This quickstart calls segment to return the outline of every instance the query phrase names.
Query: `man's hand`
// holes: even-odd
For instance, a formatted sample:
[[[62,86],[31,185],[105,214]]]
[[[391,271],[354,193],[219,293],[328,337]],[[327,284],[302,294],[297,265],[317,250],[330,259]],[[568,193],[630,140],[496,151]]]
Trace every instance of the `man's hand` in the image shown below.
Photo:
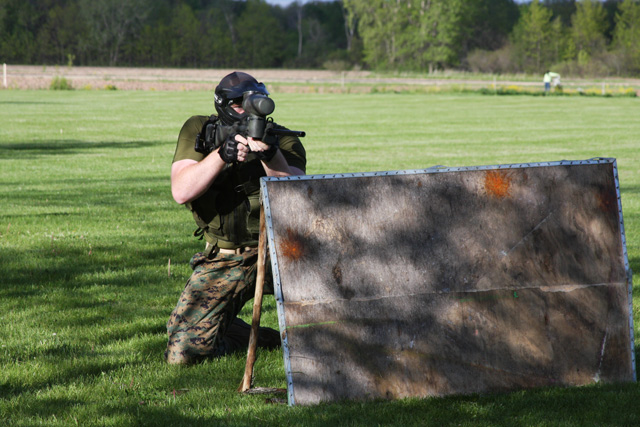
[[[274,157],[278,149],[278,142],[276,136],[270,136],[273,140],[262,141],[250,137],[246,138],[240,135],[236,135],[236,140],[239,144],[238,147],[246,148],[247,151],[244,156],[250,152],[255,153],[260,160],[269,161]]]
[[[244,162],[249,151],[249,147],[247,145],[247,140],[240,135],[236,134],[228,137],[218,151],[220,158],[227,163],[240,162]]]

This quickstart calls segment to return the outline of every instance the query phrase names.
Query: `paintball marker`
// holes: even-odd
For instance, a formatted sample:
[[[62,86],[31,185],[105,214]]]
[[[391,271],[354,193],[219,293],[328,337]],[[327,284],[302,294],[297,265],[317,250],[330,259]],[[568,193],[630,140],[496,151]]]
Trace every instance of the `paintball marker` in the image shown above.
[[[221,146],[227,138],[239,134],[246,138],[250,137],[267,143],[268,136],[290,136],[303,137],[307,134],[303,131],[298,131],[286,129],[274,123],[271,117],[267,117],[275,110],[275,104],[272,99],[265,95],[257,93],[243,95],[242,107],[245,112],[243,119],[231,125],[225,125],[219,121],[215,120],[208,120],[203,126],[202,131],[196,136],[195,150],[206,155]]]

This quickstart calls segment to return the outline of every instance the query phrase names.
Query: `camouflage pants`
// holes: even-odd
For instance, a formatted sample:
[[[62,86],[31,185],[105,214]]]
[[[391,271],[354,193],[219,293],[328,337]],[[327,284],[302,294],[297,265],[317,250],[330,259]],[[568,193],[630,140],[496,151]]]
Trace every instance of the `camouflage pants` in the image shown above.
[[[173,364],[192,363],[210,357],[216,357],[246,348],[248,340],[248,325],[236,317],[246,302],[254,297],[257,269],[257,247],[238,255],[232,254],[217,254],[213,259],[209,259],[202,253],[195,254],[189,263],[193,271],[167,323],[168,339],[167,349],[165,356],[168,362]],[[264,294],[273,294],[273,288],[270,267],[266,271]]]

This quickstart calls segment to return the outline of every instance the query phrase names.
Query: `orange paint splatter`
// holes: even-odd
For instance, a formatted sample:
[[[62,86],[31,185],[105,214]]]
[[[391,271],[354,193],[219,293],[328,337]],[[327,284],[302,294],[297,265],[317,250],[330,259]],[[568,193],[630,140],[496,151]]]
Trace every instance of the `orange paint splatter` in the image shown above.
[[[485,180],[484,185],[485,189],[488,194],[497,198],[503,198],[509,195],[511,184],[511,179],[505,171],[488,171],[485,175]]]
[[[299,259],[303,256],[304,250],[302,242],[300,238],[297,233],[288,228],[287,231],[287,237],[281,242],[280,247],[281,254],[285,257],[294,261]]]
[[[601,193],[596,195],[596,196],[600,209],[605,212],[609,212],[617,208],[617,195],[610,191],[606,191]]]

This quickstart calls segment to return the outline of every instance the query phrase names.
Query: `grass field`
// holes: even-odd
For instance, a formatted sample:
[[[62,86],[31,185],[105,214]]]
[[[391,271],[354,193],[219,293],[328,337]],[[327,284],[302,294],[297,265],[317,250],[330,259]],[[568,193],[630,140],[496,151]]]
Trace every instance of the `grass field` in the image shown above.
[[[190,367],[167,366],[162,358],[166,342],[165,323],[189,275],[188,260],[203,245],[190,235],[195,228],[188,211],[171,200],[169,186],[169,170],[178,131],[188,116],[213,112],[212,92],[72,91],[5,91],[0,91],[0,415],[0,424],[20,426],[47,425],[374,425],[531,426],[640,425],[640,387],[636,384],[603,384],[577,388],[548,388],[502,394],[359,403],[326,404],[315,407],[289,407],[277,401],[285,396],[239,395],[236,390],[243,374],[245,355],[232,356]],[[410,94],[275,94],[275,120],[293,129],[307,131],[308,174],[427,168],[434,165],[464,166],[610,157],[618,158],[628,251],[633,271],[640,271],[640,102],[638,98],[492,96],[453,94],[424,95]],[[281,351],[260,352],[255,373],[257,386],[286,387]],[[266,297],[262,324],[277,326],[274,298]],[[633,310],[637,334],[640,319],[637,278]]]

